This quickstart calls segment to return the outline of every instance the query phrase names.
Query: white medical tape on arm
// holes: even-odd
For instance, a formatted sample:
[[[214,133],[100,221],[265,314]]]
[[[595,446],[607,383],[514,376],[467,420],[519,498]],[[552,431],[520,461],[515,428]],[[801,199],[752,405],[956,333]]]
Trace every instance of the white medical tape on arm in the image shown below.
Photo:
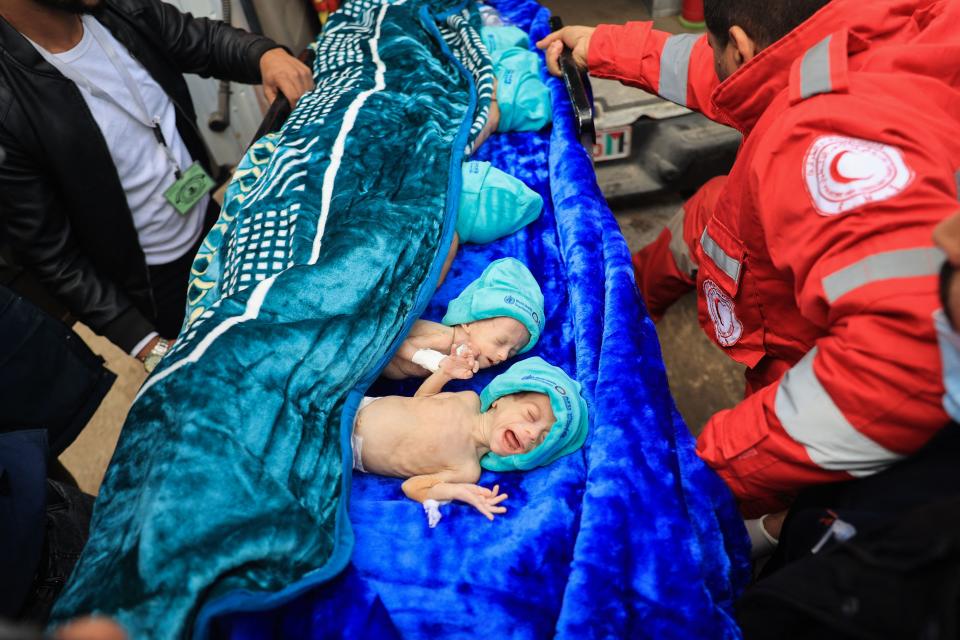
[[[412,362],[431,372],[438,372],[440,363],[446,356],[438,351],[428,349],[421,349],[416,351],[412,358]]]

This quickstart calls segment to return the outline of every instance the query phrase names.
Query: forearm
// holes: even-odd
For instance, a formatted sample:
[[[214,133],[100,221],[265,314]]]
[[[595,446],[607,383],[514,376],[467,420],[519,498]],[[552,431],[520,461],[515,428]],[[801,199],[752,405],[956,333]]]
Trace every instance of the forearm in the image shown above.
[[[733,408],[718,413],[709,420],[697,441],[697,453],[725,480],[739,500],[746,516],[756,516],[787,505],[782,498],[795,495],[805,487],[875,474],[921,447],[947,420],[939,401],[941,391],[934,372],[911,371],[918,361],[935,359],[934,347],[919,340],[898,357],[894,351],[883,353],[879,344],[896,342],[894,335],[878,339],[877,343],[856,345],[856,338],[843,338],[826,337],[779,380],[745,399]]]
[[[412,500],[422,503],[426,500],[431,498],[430,492],[435,487],[444,483],[440,477],[433,475],[417,476],[407,479],[402,485],[402,489],[405,495]]]
[[[623,25],[600,25],[592,35],[587,60],[589,73],[595,77],[611,79],[640,88],[691,109],[698,110],[711,118],[713,109],[709,97],[719,82],[713,67],[713,57],[705,37],[688,34],[676,35],[654,29],[652,22],[630,22]]]
[[[442,370],[438,370],[426,378],[413,397],[427,397],[435,395],[441,392],[446,383],[452,379],[447,373]]]
[[[408,337],[401,344],[394,356],[394,357],[408,362],[412,362],[413,357],[418,349]]]

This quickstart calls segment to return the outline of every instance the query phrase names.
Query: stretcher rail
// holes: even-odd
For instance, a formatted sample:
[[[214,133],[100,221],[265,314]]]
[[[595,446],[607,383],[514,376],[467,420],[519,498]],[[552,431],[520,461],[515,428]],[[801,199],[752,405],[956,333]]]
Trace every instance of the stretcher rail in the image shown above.
[[[582,145],[590,151],[596,143],[596,133],[590,96],[587,91],[585,82],[573,59],[571,48],[564,46],[559,59],[559,64],[563,80],[573,107],[577,128],[577,136]],[[551,16],[550,21],[551,30],[558,31],[564,27],[560,16]]]

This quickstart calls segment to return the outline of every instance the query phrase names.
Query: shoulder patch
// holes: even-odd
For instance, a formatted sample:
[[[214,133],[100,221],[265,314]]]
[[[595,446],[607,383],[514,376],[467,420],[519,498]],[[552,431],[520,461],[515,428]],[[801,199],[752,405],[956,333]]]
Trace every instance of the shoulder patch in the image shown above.
[[[900,150],[896,147],[866,140],[842,136],[821,136],[814,141],[807,153],[804,162],[805,183],[818,213],[824,216],[833,216],[853,210],[866,204],[887,200],[904,191],[916,175],[906,164]]]

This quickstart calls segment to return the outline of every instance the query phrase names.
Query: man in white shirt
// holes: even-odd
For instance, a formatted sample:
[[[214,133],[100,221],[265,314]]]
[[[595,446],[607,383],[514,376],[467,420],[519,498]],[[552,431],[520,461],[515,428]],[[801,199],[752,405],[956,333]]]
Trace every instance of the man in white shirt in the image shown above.
[[[190,265],[201,240],[218,213],[209,199],[211,163],[194,122],[195,117],[181,74],[191,72],[244,82],[262,82],[269,100],[280,91],[293,103],[313,86],[311,70],[268,39],[239,31],[221,22],[195,18],[157,0],[0,0],[0,99],[0,143],[9,153],[0,170],[0,227],[19,262],[33,273],[81,320],[142,360],[154,362],[180,330]]]

